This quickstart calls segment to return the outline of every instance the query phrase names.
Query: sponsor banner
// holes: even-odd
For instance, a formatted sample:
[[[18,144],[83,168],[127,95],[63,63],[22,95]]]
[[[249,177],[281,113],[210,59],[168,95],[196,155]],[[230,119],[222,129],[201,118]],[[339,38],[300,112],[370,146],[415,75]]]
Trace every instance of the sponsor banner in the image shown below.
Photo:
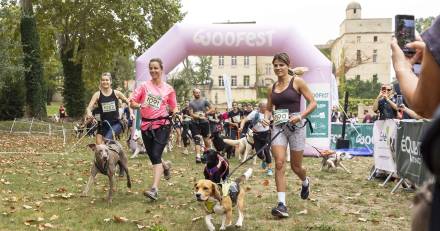
[[[396,167],[395,162],[392,155],[392,150],[394,150],[393,146],[397,131],[397,126],[396,121],[390,119],[388,120],[381,120],[375,121],[373,129],[374,156],[374,162],[377,169],[383,170],[391,172],[396,172]]]
[[[308,126],[307,127],[306,138],[324,138],[328,139],[330,130],[329,123],[330,123],[329,112],[330,89],[328,84],[310,84],[309,88],[313,91],[314,97],[317,103],[317,107],[312,113],[307,116],[311,122],[313,129],[313,134],[310,130]]]
[[[358,124],[354,124],[346,123],[346,130],[345,139],[348,139],[350,143],[350,148],[367,148],[373,150],[373,123]],[[342,123],[331,123],[331,148],[336,150],[336,140],[342,136]]]
[[[232,103],[233,99],[232,98],[231,85],[230,76],[223,74],[223,78],[224,82],[225,92],[227,103],[228,110],[232,108]]]
[[[429,171],[423,162],[421,153],[420,152],[420,147],[422,136],[424,132],[428,127],[430,123],[428,122],[408,120],[404,120],[400,122],[399,127],[397,131],[396,148],[396,160],[397,172],[400,176],[405,178],[411,181],[417,185],[420,185],[424,182],[432,177]]]

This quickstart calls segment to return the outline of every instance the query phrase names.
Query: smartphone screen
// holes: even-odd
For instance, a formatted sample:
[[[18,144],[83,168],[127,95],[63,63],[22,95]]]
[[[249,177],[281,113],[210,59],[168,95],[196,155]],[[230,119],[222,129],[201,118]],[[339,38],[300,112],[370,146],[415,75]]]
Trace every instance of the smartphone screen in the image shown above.
[[[396,15],[395,18],[395,36],[397,40],[399,46],[403,51],[406,56],[411,56],[415,54],[415,50],[405,47],[406,44],[411,42],[415,40],[415,23],[414,16],[412,15]]]

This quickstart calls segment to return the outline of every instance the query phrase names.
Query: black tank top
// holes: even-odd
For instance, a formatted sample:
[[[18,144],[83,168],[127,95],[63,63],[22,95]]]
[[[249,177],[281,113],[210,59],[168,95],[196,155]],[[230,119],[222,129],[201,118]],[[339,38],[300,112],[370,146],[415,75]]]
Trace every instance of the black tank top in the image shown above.
[[[293,86],[294,77],[292,77],[287,88],[283,91],[279,93],[275,93],[275,86],[277,82],[273,84],[272,91],[272,95],[271,97],[272,103],[275,107],[276,111],[278,109],[288,109],[289,111],[289,115],[290,113],[299,112],[300,110],[300,106],[301,94],[296,91]]]
[[[119,112],[118,107],[119,109],[119,103],[118,99],[115,94],[114,90],[112,90],[112,92],[109,96],[105,96],[100,90],[100,95],[98,101],[98,106],[100,114],[101,120],[102,122],[106,120],[111,123],[112,122],[117,121],[119,118]]]

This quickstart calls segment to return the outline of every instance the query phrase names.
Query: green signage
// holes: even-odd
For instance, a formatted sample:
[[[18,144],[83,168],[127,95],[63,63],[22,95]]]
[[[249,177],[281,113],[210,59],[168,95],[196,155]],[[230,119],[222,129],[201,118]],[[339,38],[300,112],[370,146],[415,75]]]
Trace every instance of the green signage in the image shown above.
[[[349,140],[350,144],[350,148],[363,148],[367,147],[373,151],[373,124],[356,124],[352,125],[348,122],[346,125],[346,130],[345,139]],[[336,140],[342,136],[342,123],[332,123],[331,128],[331,148],[334,149],[336,148]]]
[[[317,103],[317,107],[312,113],[308,115],[308,117],[312,124],[313,130],[313,134],[309,129],[309,127],[307,127],[307,138],[327,138],[328,136],[328,132],[329,118],[328,114],[329,106],[329,102],[326,100],[318,100]]]

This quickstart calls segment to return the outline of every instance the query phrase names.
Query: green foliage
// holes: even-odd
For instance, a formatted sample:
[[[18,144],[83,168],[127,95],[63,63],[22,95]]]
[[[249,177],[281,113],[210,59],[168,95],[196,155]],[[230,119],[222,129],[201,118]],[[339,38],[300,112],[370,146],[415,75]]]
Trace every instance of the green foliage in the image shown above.
[[[348,107],[348,112],[355,113],[359,112],[358,111],[358,107],[359,105],[363,105],[370,106],[374,104],[375,98],[361,99],[363,98],[349,98]],[[340,99],[339,100],[339,104],[340,104],[342,108],[344,104],[344,99],[342,98]]]
[[[23,72],[24,70],[21,57],[22,57],[22,53],[20,41],[15,38],[19,31],[18,28],[20,15],[20,11],[18,7],[9,7],[11,8],[1,7],[0,10],[0,84],[0,120],[10,120],[24,116],[25,92],[23,77]],[[14,27],[13,23],[16,23]]]
[[[419,31],[417,32],[422,33],[431,26],[433,21],[434,21],[435,17],[431,16],[430,17],[424,18],[417,18],[415,21],[416,25],[416,31]]]
[[[259,99],[247,99],[243,100],[235,101],[236,102],[243,105],[244,104],[248,104],[257,105],[259,103]]]
[[[378,93],[379,93],[381,85],[378,81],[377,77],[373,77],[372,81],[368,80],[366,81],[360,80],[360,77],[355,77],[357,78],[353,79],[346,80],[344,76],[340,80],[339,93],[339,97],[342,98],[344,97],[344,92],[347,91],[349,92],[349,97],[352,98],[366,98],[364,99],[373,98],[371,99],[376,98]]]
[[[36,21],[33,15],[32,5],[29,0],[24,3],[20,27],[21,31],[21,38],[24,58],[23,59],[23,63],[25,68],[24,75],[25,73],[26,100],[29,116],[41,118],[46,118],[46,94],[45,85],[43,77],[43,67],[41,62],[40,51],[39,37],[36,25]]]
[[[101,0],[91,1],[85,0],[71,1],[49,0],[35,0],[36,12],[39,25],[45,25],[45,36],[52,42],[46,47],[58,47],[56,53],[59,54],[63,70],[64,80],[64,96],[68,114],[74,117],[81,116],[85,105],[84,95],[86,95],[85,88],[88,95],[97,90],[97,83],[102,72],[113,72],[118,80],[114,83],[120,86],[124,79],[133,76],[133,72],[121,74],[122,67],[126,67],[125,62],[134,55],[139,55],[158,40],[174,23],[183,19],[180,1],[176,0],[137,0],[127,1],[119,0],[113,1]],[[126,60],[121,64],[119,56]],[[49,53],[47,57],[52,57]]]
[[[257,98],[267,98],[268,88],[266,87],[257,87]]]

